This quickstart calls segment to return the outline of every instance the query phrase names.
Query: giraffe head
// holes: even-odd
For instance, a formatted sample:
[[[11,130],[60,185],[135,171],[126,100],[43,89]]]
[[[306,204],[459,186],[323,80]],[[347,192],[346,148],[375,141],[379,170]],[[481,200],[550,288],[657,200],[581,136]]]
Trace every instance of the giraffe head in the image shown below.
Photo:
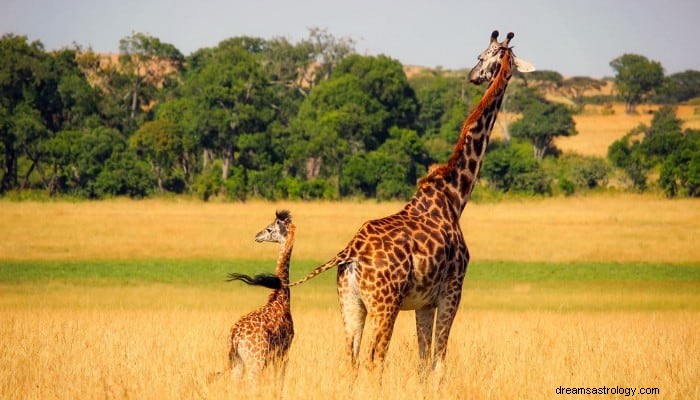
[[[514,66],[521,72],[529,72],[534,71],[534,67],[528,62],[515,57],[509,44],[514,36],[512,32],[508,33],[506,39],[502,42],[498,42],[499,31],[493,31],[491,35],[489,47],[479,55],[477,64],[472,68],[469,74],[469,80],[473,83],[478,85],[486,81],[492,81],[501,67],[501,62],[507,53],[510,57],[507,59],[510,60],[509,71]]]
[[[275,220],[258,233],[255,238],[256,243],[266,241],[284,244],[286,240],[291,222],[291,213],[287,210],[281,210],[276,212],[276,216]]]

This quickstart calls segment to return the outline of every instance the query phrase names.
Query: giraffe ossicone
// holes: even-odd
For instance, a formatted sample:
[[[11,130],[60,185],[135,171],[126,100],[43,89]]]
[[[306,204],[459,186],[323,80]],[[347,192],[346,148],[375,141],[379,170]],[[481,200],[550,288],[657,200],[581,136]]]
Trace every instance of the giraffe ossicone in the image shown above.
[[[498,32],[494,31],[488,48],[479,55],[477,64],[469,73],[470,81],[479,84],[488,81],[488,86],[482,98],[465,121],[452,155],[445,164],[432,167],[427,175],[419,181],[414,197],[398,212],[386,217],[365,222],[343,250],[291,286],[302,283],[333,267],[338,266],[337,287],[346,338],[346,349],[353,366],[357,366],[366,320],[369,320],[369,365],[383,364],[399,310],[415,310],[419,354],[423,364],[436,368],[444,361],[449,334],[460,302],[463,282],[470,256],[460,226],[460,217],[474,187],[497,115],[508,83],[514,68],[532,69],[531,64],[523,61],[517,61],[509,44],[514,35],[509,33],[503,42],[497,42]]]

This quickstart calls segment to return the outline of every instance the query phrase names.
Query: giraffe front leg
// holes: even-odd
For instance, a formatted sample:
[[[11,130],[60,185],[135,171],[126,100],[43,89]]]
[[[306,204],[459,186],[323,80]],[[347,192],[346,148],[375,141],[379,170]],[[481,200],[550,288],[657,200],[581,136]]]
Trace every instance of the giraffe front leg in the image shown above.
[[[447,294],[439,300],[435,324],[435,337],[433,361],[433,370],[438,373],[442,372],[449,336],[459,305],[461,298],[461,281],[456,281],[448,286]]]

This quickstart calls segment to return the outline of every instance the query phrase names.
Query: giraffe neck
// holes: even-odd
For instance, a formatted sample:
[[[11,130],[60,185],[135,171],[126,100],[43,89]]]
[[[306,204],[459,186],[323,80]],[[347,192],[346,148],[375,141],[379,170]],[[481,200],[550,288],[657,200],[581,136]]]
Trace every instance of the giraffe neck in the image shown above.
[[[281,245],[281,250],[277,261],[276,270],[276,274],[281,280],[283,285],[287,285],[289,282],[289,266],[295,238],[295,224],[290,224],[287,228],[286,240]]]
[[[281,250],[277,260],[276,271],[275,273],[280,280],[283,287],[274,291],[271,294],[268,302],[275,302],[280,303],[286,310],[290,305],[290,291],[288,286],[289,282],[289,268],[293,247],[295,236],[295,224],[289,224],[287,232],[287,236],[285,242],[281,244]]]
[[[453,153],[447,163],[434,169],[423,179],[419,183],[419,190],[417,195],[422,192],[435,193],[435,191],[446,193],[457,215],[460,215],[467,203],[476,182],[481,165],[490,137],[498,113],[511,75],[511,62],[512,52],[505,50],[498,69],[480,101],[464,122],[461,132]],[[442,178],[443,183],[437,184],[438,178]]]

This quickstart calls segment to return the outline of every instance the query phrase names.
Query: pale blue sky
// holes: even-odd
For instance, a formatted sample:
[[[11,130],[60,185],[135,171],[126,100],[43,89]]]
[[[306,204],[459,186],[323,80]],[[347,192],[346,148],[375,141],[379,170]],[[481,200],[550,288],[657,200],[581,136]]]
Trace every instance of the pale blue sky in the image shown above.
[[[234,36],[245,35],[269,38],[280,36],[296,41],[306,36],[309,27],[325,28],[336,36],[349,36],[357,40],[357,51],[367,54],[385,54],[407,64],[444,67],[451,69],[471,67],[477,55],[486,46],[491,30],[498,29],[503,36],[509,31],[515,32],[514,46],[517,55],[531,62],[539,69],[555,70],[565,75],[613,76],[609,61],[625,53],[636,53],[661,62],[668,74],[689,69],[700,70],[699,34],[700,0],[577,0],[540,0],[530,1],[508,0],[408,0],[400,1],[378,0],[251,0],[247,1],[229,0],[0,0],[0,32],[27,35],[30,40],[40,40],[48,50],[70,45],[74,42],[101,52],[117,52],[119,39],[134,31],[148,33],[174,45],[186,55],[199,48],[214,46],[221,40]]]

